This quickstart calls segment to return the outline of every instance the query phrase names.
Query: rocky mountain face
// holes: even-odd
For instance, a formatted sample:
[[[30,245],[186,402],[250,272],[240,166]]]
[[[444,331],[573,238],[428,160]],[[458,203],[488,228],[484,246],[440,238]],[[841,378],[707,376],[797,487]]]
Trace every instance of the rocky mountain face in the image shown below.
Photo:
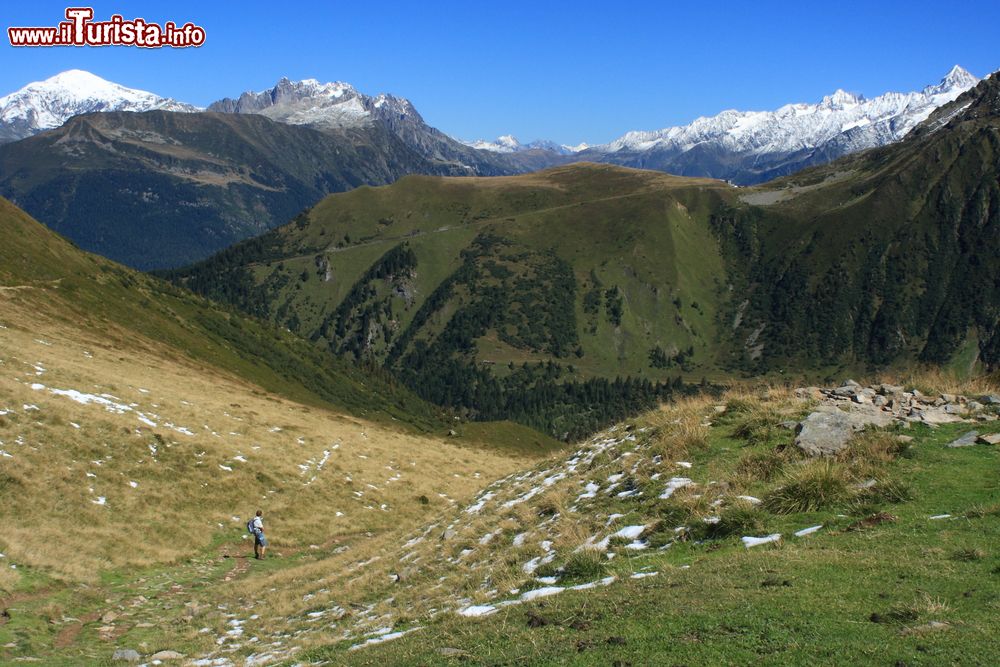
[[[209,111],[242,114],[260,114],[284,123],[309,126],[322,130],[378,126],[387,129],[422,157],[451,175],[500,175],[517,173],[552,164],[551,156],[506,156],[469,147],[427,124],[409,100],[388,94],[369,96],[342,82],[322,83],[314,79],[294,81],[283,78],[273,88],[259,92],[247,91],[235,99],[225,98],[210,105]]]
[[[88,72],[77,70],[69,70],[39,82],[30,83],[19,90],[0,98],[0,142],[15,141],[60,126],[73,116],[84,113],[96,112],[161,110],[183,112],[199,111],[197,107],[148,92],[129,88],[105,80]]]

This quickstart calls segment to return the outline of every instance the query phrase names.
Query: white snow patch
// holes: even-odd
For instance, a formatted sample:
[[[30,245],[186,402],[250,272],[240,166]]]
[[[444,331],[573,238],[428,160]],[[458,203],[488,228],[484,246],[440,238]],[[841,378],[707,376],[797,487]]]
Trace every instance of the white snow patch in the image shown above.
[[[661,499],[667,499],[671,497],[676,490],[693,484],[693,482],[690,478],[682,477],[673,477],[668,482],[663,493],[658,497]]]
[[[781,534],[777,533],[762,537],[743,536],[741,539],[744,545],[747,549],[757,546],[770,543],[775,543],[781,540]]]

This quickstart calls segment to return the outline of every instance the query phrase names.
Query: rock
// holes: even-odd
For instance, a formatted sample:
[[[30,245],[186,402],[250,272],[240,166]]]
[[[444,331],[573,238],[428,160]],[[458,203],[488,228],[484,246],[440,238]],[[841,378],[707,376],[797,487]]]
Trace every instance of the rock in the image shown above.
[[[958,404],[947,404],[943,406],[944,413],[955,415],[960,415],[965,412],[965,408]]]
[[[897,441],[904,444],[908,444],[913,442],[914,438],[913,436],[904,435],[900,434],[896,436]]]
[[[947,447],[954,448],[973,446],[976,442],[979,435],[977,431],[970,431],[948,444]]]
[[[978,412],[982,410],[985,406],[981,403],[974,400],[970,400],[966,405],[967,410],[970,412]]]
[[[162,661],[183,659],[185,656],[182,654],[172,650],[164,650],[156,653],[149,657],[151,661],[158,660]]]
[[[872,403],[877,406],[880,407],[886,406],[890,401],[890,399],[888,399],[883,395],[877,394],[872,399]]]
[[[469,654],[465,651],[457,648],[449,647],[442,647],[437,649],[437,653],[444,657],[463,657]]]
[[[100,619],[105,625],[113,623],[117,619],[118,615],[113,611],[109,611],[102,615]]]
[[[859,393],[857,386],[845,385],[846,386],[839,387],[832,390],[832,396],[841,398],[850,399]]]
[[[926,409],[919,412],[919,419],[925,423],[931,425],[950,423],[962,421],[961,417],[948,412],[942,409],[932,408],[934,409]]]
[[[940,398],[946,403],[958,403],[960,398],[959,396],[953,394],[941,393]]]
[[[854,433],[869,425],[886,426],[892,422],[891,416],[873,407],[868,410],[859,409],[848,411],[842,411],[830,406],[821,406],[817,411],[812,413],[800,423],[794,444],[809,456],[829,456],[835,454],[844,448]]]
[[[457,536],[457,532],[453,529],[449,528],[444,531],[442,538],[444,540],[450,540]]]
[[[799,423],[793,420],[784,421],[780,422],[779,427],[789,430],[793,430],[793,431],[797,429]]]
[[[117,649],[113,654],[112,661],[119,662],[141,662],[141,655],[136,651],[132,649]]]
[[[882,383],[877,389],[878,393],[884,396],[890,396],[896,394],[902,394],[904,391],[904,387],[885,383]]]
[[[822,400],[824,396],[823,392],[820,388],[813,386],[803,388],[799,388],[795,390],[795,396],[798,398],[803,399]]]
[[[843,386],[846,387],[854,387],[860,389],[861,385],[857,382],[852,379],[848,379],[843,382]]]
[[[1000,433],[993,433],[989,434],[985,434],[980,436],[977,440],[980,444],[995,445],[1000,445]]]
[[[988,405],[1000,405],[1000,394],[989,394],[981,397],[980,400],[983,404]]]
[[[454,429],[450,429],[448,432],[448,436],[451,437],[455,437],[458,435],[456,431]]]

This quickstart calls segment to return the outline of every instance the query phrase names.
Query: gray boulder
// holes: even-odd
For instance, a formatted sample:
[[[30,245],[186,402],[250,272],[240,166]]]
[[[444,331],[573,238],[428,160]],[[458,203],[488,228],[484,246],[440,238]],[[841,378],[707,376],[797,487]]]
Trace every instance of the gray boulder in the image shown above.
[[[892,421],[892,416],[873,407],[866,410],[859,406],[855,410],[843,411],[831,406],[821,406],[818,410],[810,414],[799,425],[794,444],[811,457],[834,455],[843,449],[854,434],[870,425],[879,426],[888,426]]]
[[[127,662],[132,663],[141,661],[141,655],[136,651],[132,649],[117,649],[113,654],[112,661],[117,662]]]
[[[977,431],[970,431],[948,444],[947,447],[954,448],[963,447],[967,447],[975,445],[979,435]]]

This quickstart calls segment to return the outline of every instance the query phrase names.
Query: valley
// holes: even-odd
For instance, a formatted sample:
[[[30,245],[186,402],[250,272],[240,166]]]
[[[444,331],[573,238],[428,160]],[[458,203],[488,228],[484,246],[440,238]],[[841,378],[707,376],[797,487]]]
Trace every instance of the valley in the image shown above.
[[[0,98],[0,633],[0,664],[238,667],[325,665],[991,664],[1000,650],[996,635],[1000,590],[1000,73],[978,78],[956,65],[936,86],[871,98],[839,89],[816,104],[789,104],[772,111],[727,111],[656,131],[633,131],[605,144],[459,140],[430,125],[407,97],[367,94],[348,83],[281,77],[274,86],[190,104],[71,69]],[[269,546],[259,559],[246,523],[259,509]],[[449,47],[447,74],[471,92],[454,47]],[[382,56],[382,34],[364,45],[365,61]],[[531,110],[508,83],[504,95]]]

